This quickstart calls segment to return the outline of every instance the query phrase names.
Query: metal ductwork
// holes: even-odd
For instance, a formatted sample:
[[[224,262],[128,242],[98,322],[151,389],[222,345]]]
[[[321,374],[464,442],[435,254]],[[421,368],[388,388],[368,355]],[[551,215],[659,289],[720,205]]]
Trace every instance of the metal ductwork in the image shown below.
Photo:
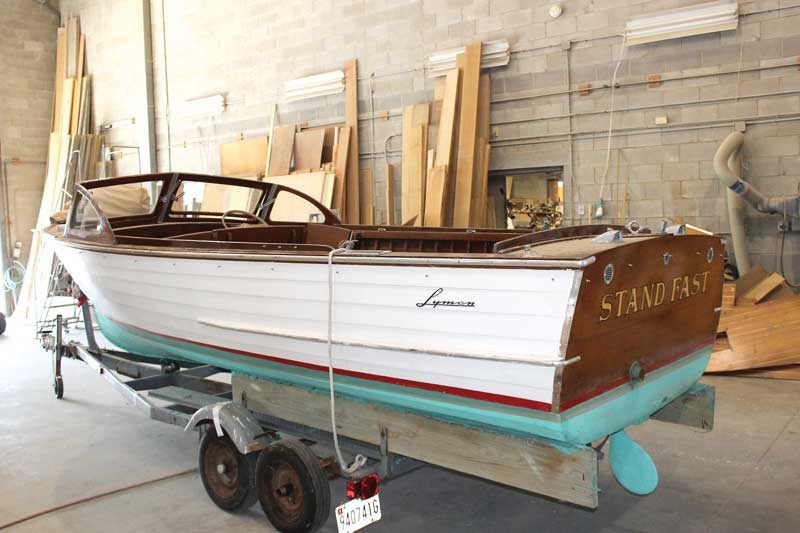
[[[713,162],[714,169],[723,184],[750,205],[759,211],[765,213],[778,214],[796,217],[800,216],[800,196],[765,196],[741,178],[739,171],[732,168],[737,159],[744,140],[744,135],[739,132],[732,132],[723,142],[717,150]]]

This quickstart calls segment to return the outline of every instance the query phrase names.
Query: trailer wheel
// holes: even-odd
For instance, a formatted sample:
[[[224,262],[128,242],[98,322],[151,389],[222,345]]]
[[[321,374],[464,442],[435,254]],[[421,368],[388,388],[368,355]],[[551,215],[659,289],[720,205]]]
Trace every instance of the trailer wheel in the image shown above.
[[[0,335],[1,335],[5,332],[6,326],[6,318],[4,314],[0,312]]]
[[[56,399],[62,399],[64,391],[63,378],[60,376],[55,376],[53,384],[53,391]]]
[[[310,533],[320,528],[327,519],[330,511],[330,490],[327,477],[322,469],[316,456],[301,442],[294,440],[280,440],[261,453],[256,468],[256,484],[259,501],[265,514],[274,527],[283,533]]]
[[[218,436],[213,427],[205,432],[200,445],[199,456],[199,469],[202,481],[208,495],[215,504],[222,509],[230,512],[251,507],[255,503],[257,496],[254,484],[254,478],[256,459],[256,453],[242,455],[227,435]]]

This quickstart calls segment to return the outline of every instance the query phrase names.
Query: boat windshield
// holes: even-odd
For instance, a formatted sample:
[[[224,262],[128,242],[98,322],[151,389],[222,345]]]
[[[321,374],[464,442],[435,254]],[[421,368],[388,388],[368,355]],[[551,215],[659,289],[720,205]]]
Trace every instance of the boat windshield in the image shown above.
[[[263,191],[257,187],[258,182],[254,182],[254,187],[238,185],[211,183],[187,180],[183,180],[180,185],[172,203],[171,214],[185,215],[195,213],[216,213],[221,214],[233,210],[241,210],[252,212],[260,199]]]
[[[158,180],[107,186],[89,189],[88,193],[107,218],[142,215],[151,214],[154,210],[162,185],[162,181]]]

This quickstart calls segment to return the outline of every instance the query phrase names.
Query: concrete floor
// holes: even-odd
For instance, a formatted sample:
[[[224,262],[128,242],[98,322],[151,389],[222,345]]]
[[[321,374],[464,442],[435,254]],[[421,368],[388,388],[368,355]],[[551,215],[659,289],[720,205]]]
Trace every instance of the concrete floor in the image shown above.
[[[610,474],[606,460],[600,466],[600,508],[593,512],[557,503],[431,467],[423,468],[386,486],[381,493],[385,519],[365,531],[495,531],[514,532],[545,531],[800,531],[800,452],[800,382],[755,379],[710,377],[705,380],[717,387],[716,427],[711,433],[650,421],[629,431],[651,454],[660,470],[661,483],[655,494],[640,498],[622,490]],[[49,359],[32,337],[32,326],[11,322],[6,336],[0,336],[0,526],[22,516],[91,495],[193,468],[196,462],[197,436],[144,418],[84,364],[64,361],[65,398],[58,402],[51,394]],[[7,529],[14,532],[151,532],[273,531],[257,505],[245,513],[233,515],[218,510],[206,496],[196,470],[181,476],[55,512]],[[343,482],[332,484],[334,504],[343,500]],[[332,518],[323,531],[337,531]]]

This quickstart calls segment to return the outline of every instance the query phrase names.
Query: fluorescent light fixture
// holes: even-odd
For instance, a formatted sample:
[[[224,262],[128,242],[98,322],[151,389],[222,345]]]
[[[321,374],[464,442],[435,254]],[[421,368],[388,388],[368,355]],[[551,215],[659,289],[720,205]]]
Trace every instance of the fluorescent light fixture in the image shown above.
[[[344,91],[344,72],[340,70],[295,79],[284,83],[284,97],[286,101],[293,101],[327,95],[340,93]]]
[[[707,33],[736,29],[738,25],[738,3],[734,0],[721,0],[672,10],[664,11],[630,19],[626,23],[626,44],[634,45]]]
[[[501,40],[487,41],[482,44],[481,51],[481,68],[489,68],[508,65],[510,58],[510,47],[507,40],[503,39]],[[465,53],[465,47],[460,47],[452,49],[433,53],[427,59],[426,64],[429,77],[445,76],[448,71],[456,68],[456,56],[461,53]]]
[[[181,115],[204,115],[221,113],[225,108],[226,104],[224,96],[219,94],[210,96],[188,100],[178,105],[176,109],[169,114]]]

